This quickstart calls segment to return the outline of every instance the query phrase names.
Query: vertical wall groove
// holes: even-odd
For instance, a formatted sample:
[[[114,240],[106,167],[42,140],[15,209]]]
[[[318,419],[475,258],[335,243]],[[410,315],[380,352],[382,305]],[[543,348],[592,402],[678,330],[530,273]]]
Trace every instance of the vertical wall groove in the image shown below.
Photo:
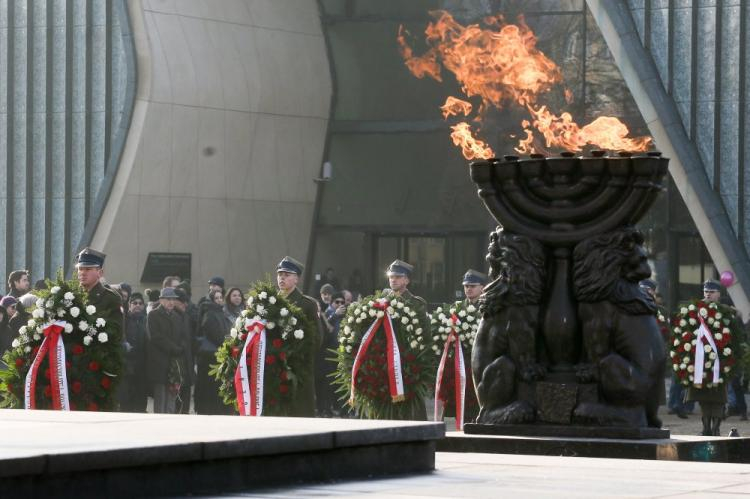
[[[721,192],[721,145],[722,135],[721,131],[722,93],[722,34],[723,27],[722,22],[723,0],[717,0],[715,19],[715,49],[714,72],[714,126],[713,147],[714,151],[713,166],[713,185],[716,192]]]
[[[745,211],[745,175],[744,171],[745,159],[745,134],[746,116],[745,112],[746,100],[746,67],[747,39],[745,31],[747,27],[747,6],[745,2],[739,4],[740,13],[739,22],[739,74],[738,97],[738,183],[738,237],[740,241],[744,241],[746,236],[745,223],[746,218]]]
[[[35,117],[34,100],[35,96],[34,85],[35,80],[34,63],[34,9],[33,0],[28,0],[26,10],[26,108],[25,167],[26,172],[25,193],[25,221],[24,228],[25,232],[24,241],[25,245],[24,259],[26,268],[32,267],[32,232],[34,228],[32,213],[33,187],[33,166],[34,138],[33,128]]]
[[[15,104],[14,100],[15,88],[15,4],[14,0],[9,0],[7,4],[7,20],[8,24],[7,49],[7,75],[7,143],[6,147],[7,155],[6,162],[7,166],[6,183],[6,203],[5,224],[6,228],[5,249],[6,275],[9,271],[9,267],[13,265],[13,250],[14,218],[13,214],[14,198],[14,188],[13,190],[15,165],[14,154]]]

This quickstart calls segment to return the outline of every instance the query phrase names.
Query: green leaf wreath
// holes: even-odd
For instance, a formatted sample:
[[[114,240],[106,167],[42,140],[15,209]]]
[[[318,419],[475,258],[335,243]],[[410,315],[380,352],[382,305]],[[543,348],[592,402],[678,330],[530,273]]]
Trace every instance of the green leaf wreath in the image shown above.
[[[76,280],[65,281],[59,271],[56,281],[47,281],[49,290],[34,291],[38,298],[28,323],[20,329],[18,337],[13,340],[12,347],[2,356],[8,370],[0,370],[0,408],[23,408],[25,400],[25,379],[44,339],[44,325],[53,320],[65,325],[60,337],[64,344],[69,402],[71,410],[104,411],[117,409],[116,392],[123,366],[122,335],[110,328],[103,318],[97,317],[96,307],[88,303],[87,294]],[[37,409],[52,409],[52,387],[50,381],[49,359],[45,357],[38,370],[35,395]]]
[[[355,380],[355,394],[350,403],[360,417],[370,419],[409,419],[418,414],[424,399],[433,388],[435,375],[435,362],[429,335],[429,326],[418,312],[418,306],[395,296],[385,297],[379,292],[350,305],[343,320],[339,336],[339,346],[336,354],[337,366],[334,381],[342,401],[350,401],[353,363],[364,334],[383,311],[376,308],[376,301],[387,300],[387,310],[391,317],[399,349],[404,387],[404,400],[394,402],[389,391],[385,335],[382,329],[374,332],[374,337]]]
[[[264,390],[262,415],[273,416],[290,416],[294,399],[302,382],[300,375],[305,372],[307,365],[311,362],[314,348],[312,335],[307,333],[310,329],[310,325],[301,309],[287,300],[270,281],[259,281],[254,283],[248,293],[247,308],[242,311],[231,330],[230,334],[216,352],[217,364],[211,366],[209,373],[220,383],[220,395],[225,403],[237,409],[237,399],[234,378],[246,336],[245,324],[247,319],[257,319],[266,321],[267,342],[263,384]],[[251,360],[248,356],[248,366]]]

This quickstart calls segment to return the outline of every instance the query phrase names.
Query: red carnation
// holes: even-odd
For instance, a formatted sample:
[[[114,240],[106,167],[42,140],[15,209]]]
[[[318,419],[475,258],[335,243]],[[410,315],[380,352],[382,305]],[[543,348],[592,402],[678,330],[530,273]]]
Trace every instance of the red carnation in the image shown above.
[[[279,349],[283,347],[283,342],[282,340],[277,338],[272,341],[272,345],[276,348]]]
[[[286,370],[282,370],[280,373],[280,379],[283,381],[287,381],[288,379],[288,375]]]
[[[286,352],[281,351],[278,355],[281,361],[286,361],[287,355],[286,357]]]
[[[410,352],[405,355],[405,360],[408,362],[412,362],[416,360],[416,356],[412,353]]]
[[[71,369],[72,365],[73,364],[69,361],[66,361],[65,363],[66,369]]]
[[[270,355],[270,354],[266,356],[266,364],[271,365],[275,363],[276,362],[276,358],[274,355]]]
[[[89,403],[87,407],[87,410],[92,411],[98,411],[98,405],[94,402],[93,401]]]
[[[24,364],[24,360],[21,358],[16,358],[15,362],[15,366],[18,368],[22,367]]]
[[[91,361],[88,366],[88,369],[92,371],[98,371],[100,368],[100,364],[96,361]]]
[[[687,371],[683,370],[681,370],[677,372],[677,375],[681,378],[685,378],[687,375]]]
[[[103,377],[100,382],[101,386],[106,390],[108,390],[109,389],[111,385],[111,381],[109,377]]]
[[[289,386],[286,384],[280,384],[279,389],[280,393],[283,394],[287,394],[289,389]]]
[[[232,358],[238,359],[237,358],[239,357],[240,351],[239,347],[235,346],[233,348],[232,346],[231,354]]]
[[[77,344],[72,347],[72,353],[75,355],[81,355],[84,351],[83,345]]]
[[[72,392],[76,394],[80,393],[81,389],[82,389],[82,385],[80,381],[75,381],[71,384],[71,388]]]

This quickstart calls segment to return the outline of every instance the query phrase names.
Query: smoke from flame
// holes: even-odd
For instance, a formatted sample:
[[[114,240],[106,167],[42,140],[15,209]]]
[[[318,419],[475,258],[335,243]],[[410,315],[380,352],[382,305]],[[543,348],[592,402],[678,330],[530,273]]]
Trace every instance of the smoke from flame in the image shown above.
[[[429,47],[423,55],[416,56],[407,41],[408,32],[400,25],[397,37],[400,52],[408,69],[418,78],[429,77],[442,83],[441,65],[453,74],[467,98],[478,97],[482,101],[471,121],[480,126],[484,115],[490,108],[501,109],[508,105],[522,106],[531,114],[531,120],[523,120],[522,125],[525,134],[516,147],[517,152],[526,153],[536,152],[541,146],[539,134],[547,148],[555,147],[578,152],[587,146],[629,151],[646,150],[651,142],[649,137],[628,138],[629,130],[615,117],[601,117],[580,128],[567,111],[557,116],[550,112],[546,106],[537,104],[538,98],[562,82],[562,73],[555,63],[537,48],[535,35],[521,19],[517,25],[505,23],[501,16],[484,18],[485,29],[476,24],[463,26],[444,10],[429,13],[436,19],[425,28],[425,40]],[[461,122],[451,127],[451,137],[467,159],[494,157],[493,152],[485,142],[477,138],[468,123]],[[449,95],[441,109],[444,118],[461,115],[468,116],[472,113],[472,103]],[[573,102],[572,92],[566,88],[563,94],[567,103]]]

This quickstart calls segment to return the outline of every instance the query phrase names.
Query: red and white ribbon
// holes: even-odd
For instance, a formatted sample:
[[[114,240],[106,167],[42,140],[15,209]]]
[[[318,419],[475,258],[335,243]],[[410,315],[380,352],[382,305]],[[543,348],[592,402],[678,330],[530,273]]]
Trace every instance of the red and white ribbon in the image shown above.
[[[696,335],[695,356],[693,378],[694,376],[693,384],[697,387],[701,387],[703,383],[705,355],[704,344],[704,340],[711,348],[715,352],[716,356],[713,363],[713,374],[712,383],[718,384],[720,377],[720,371],[719,352],[712,335],[702,316],[698,314],[700,322],[700,327],[693,333]]]
[[[454,313],[451,317],[452,323],[449,334],[446,340],[437,373],[435,392],[435,421],[442,421],[446,401],[440,398],[444,371],[447,364],[450,347],[452,342],[454,349],[454,367],[456,418],[455,422],[457,431],[463,429],[464,418],[466,374],[462,346],[456,327],[459,321],[457,317]]]
[[[65,350],[61,335],[67,322],[61,321],[52,321],[42,326],[44,339],[33,361],[25,381],[25,409],[36,409],[36,388],[39,369],[45,357],[49,358],[50,383],[52,403],[52,409],[70,411],[68,393]]]
[[[254,319],[246,319],[245,326],[247,333],[246,340],[241,352],[238,367],[235,372],[234,381],[237,398],[238,409],[241,415],[250,416],[261,416],[263,408],[265,355],[266,347],[266,321]],[[247,361],[248,353],[250,354],[251,364],[252,369],[248,370]]]
[[[389,390],[393,403],[405,400],[402,370],[401,371],[400,353],[396,337],[391,318],[387,310],[389,302],[380,300],[375,302],[374,308],[383,312],[383,316],[376,318],[363,336],[353,364],[350,397],[349,403],[353,405],[354,401],[356,377],[363,362],[367,351],[380,326],[383,325],[386,336],[387,360],[387,370],[389,382]]]

